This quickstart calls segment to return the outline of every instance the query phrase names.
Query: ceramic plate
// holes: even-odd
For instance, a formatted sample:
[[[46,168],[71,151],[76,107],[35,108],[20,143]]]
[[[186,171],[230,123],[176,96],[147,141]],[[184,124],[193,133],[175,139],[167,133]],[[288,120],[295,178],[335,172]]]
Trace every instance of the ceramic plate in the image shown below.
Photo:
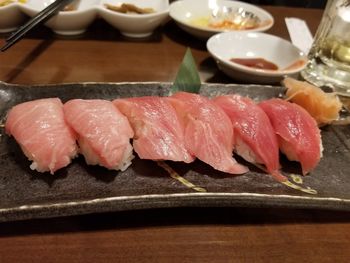
[[[245,175],[235,176],[216,171],[209,166],[199,161],[190,164],[167,162],[170,167],[181,176],[199,188],[193,189],[174,179],[154,161],[135,159],[130,167],[124,172],[111,171],[95,166],[87,166],[81,157],[77,158],[66,168],[60,170],[54,175],[32,171],[29,167],[30,163],[23,154],[15,141],[7,136],[1,127],[0,148],[0,221],[5,221],[84,214],[113,211],[171,207],[220,207],[224,206],[306,208],[350,210],[350,161],[350,126],[329,126],[322,129],[324,156],[318,166],[310,175],[303,177],[301,187],[316,190],[318,194],[311,194],[292,189],[273,180],[271,176],[248,164],[251,171]],[[109,84],[93,83],[40,86],[24,86],[10,85],[0,82],[0,114],[3,122],[7,112],[13,105],[30,100],[49,97],[58,97],[65,101],[74,98],[90,99],[94,98],[111,99],[122,97],[150,95],[168,95],[170,85],[166,83],[129,83]],[[202,85],[201,94],[208,96],[231,93],[238,93],[259,100],[280,96],[284,90],[280,87],[265,86],[219,85]],[[284,174],[300,174],[300,166],[296,163],[281,159]],[[238,158],[238,162],[244,162]]]
[[[65,7],[65,10],[59,12],[44,23],[56,33],[62,35],[78,35],[83,33],[87,30],[89,25],[98,17],[104,19],[123,34],[129,37],[141,38],[151,35],[156,28],[164,23],[168,17],[169,7],[168,0],[150,0],[146,1],[140,0],[126,0],[122,1],[114,0],[76,0]],[[51,4],[55,0],[44,0],[40,1],[34,0],[26,0],[23,4],[18,0],[10,4],[0,8],[0,33],[13,31],[23,23],[27,15],[32,17]],[[122,4],[127,4],[135,6],[139,8],[150,8],[154,10],[148,14],[140,14],[128,13],[126,14],[111,10]],[[108,3],[109,8],[105,7]]]
[[[242,31],[242,30],[251,32],[254,31],[265,31],[272,27],[274,23],[274,19],[271,14],[260,7],[239,1],[219,0],[181,0],[179,1],[174,1],[170,6],[169,14],[181,28],[188,33],[200,38],[204,39],[208,38],[217,33],[228,31]],[[255,27],[240,29],[235,29],[235,27],[222,27],[219,25],[226,24],[231,21],[236,21],[230,14],[238,13],[244,10],[244,12],[248,12],[259,19],[258,23]],[[246,25],[246,21],[242,23]]]
[[[250,83],[268,84],[280,82],[286,76],[296,76],[301,70],[305,68],[307,61],[307,56],[299,49],[290,42],[277,36],[260,32],[224,32],[212,36],[207,42],[207,49],[216,62],[219,68],[227,75],[237,80]],[[231,60],[238,59],[244,62],[253,64],[254,59],[260,68],[264,62],[269,66],[275,66],[276,69],[259,68],[249,67]]]

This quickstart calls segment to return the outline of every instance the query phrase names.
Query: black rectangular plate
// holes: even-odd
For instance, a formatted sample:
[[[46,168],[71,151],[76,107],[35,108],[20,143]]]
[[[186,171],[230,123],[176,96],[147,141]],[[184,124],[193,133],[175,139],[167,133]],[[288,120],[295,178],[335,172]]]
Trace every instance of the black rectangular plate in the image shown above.
[[[249,166],[251,171],[245,175],[234,176],[216,171],[209,166],[199,161],[190,164],[167,162],[177,173],[196,185],[205,188],[207,192],[196,192],[175,180],[153,161],[135,159],[130,167],[124,172],[110,171],[101,167],[86,165],[82,157],[75,159],[72,164],[53,175],[32,171],[29,167],[30,163],[23,154],[14,139],[7,136],[1,127],[0,148],[0,221],[5,221],[84,214],[111,211],[172,207],[221,207],[225,206],[307,208],[343,210],[350,210],[350,126],[331,125],[321,129],[324,148],[323,157],[315,170],[303,179],[302,187],[315,189],[318,193],[314,195],[292,189],[275,181],[268,175],[237,157],[237,160]],[[113,100],[114,98],[150,95],[167,96],[171,86],[167,83],[94,83],[28,86],[12,85],[0,82],[0,116],[3,123],[9,109],[18,103],[39,98],[58,97],[65,101],[75,98],[89,99],[96,98]],[[283,95],[284,89],[280,87],[252,85],[234,85],[202,84],[201,93],[206,96],[215,96],[221,94],[236,93],[249,96],[257,101]],[[282,171],[287,174],[300,172],[299,163],[288,161],[281,155]]]

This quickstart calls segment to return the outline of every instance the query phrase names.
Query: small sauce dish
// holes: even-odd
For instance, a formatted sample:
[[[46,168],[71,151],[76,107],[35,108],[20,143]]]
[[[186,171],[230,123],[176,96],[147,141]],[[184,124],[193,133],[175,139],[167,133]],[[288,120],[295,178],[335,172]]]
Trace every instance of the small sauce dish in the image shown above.
[[[14,2],[3,6],[0,6],[0,33],[5,33],[10,32],[15,30],[22,24],[23,24],[27,16],[20,11],[18,6],[23,4],[18,2]]]
[[[155,29],[167,20],[169,13],[169,0],[74,0],[63,9],[48,20],[45,25],[50,28],[56,33],[62,35],[78,35],[84,33],[96,17],[101,17],[118,30],[124,35],[129,37],[142,38],[151,35]],[[36,15],[41,11],[54,2],[56,0],[24,0],[23,5],[18,2],[9,4],[0,8],[0,33],[13,31],[24,22],[26,15],[32,17]],[[126,6],[131,9],[124,13],[119,7]]]
[[[76,35],[84,33],[89,25],[93,22],[97,14],[95,8],[95,7],[99,2],[99,0],[76,0],[67,6],[65,11],[61,11],[56,15],[49,19],[45,24],[47,26],[52,29],[56,33],[62,35]],[[26,14],[32,17],[49,5],[55,1],[53,0],[44,0],[40,1],[36,0],[28,0],[24,5],[20,5],[20,9]]]
[[[263,31],[267,30],[273,26],[274,22],[273,16],[263,9],[257,6],[238,1],[222,0],[182,0],[173,2],[170,6],[170,17],[174,19],[178,26],[188,33],[202,39],[207,39],[213,35],[221,32],[232,31]]]
[[[99,6],[99,13],[101,17],[114,27],[118,29],[124,36],[135,38],[142,38],[150,36],[156,28],[162,24],[168,18],[169,10],[169,4],[167,0],[150,0],[146,1],[142,0],[127,0],[123,1],[109,0],[103,0]],[[122,3],[125,4],[131,5],[140,9],[146,10],[151,10],[150,12],[142,13],[133,13],[129,12],[125,13],[114,11],[107,7],[109,6],[114,7],[112,6],[119,7]]]
[[[290,42],[279,37],[260,32],[225,32],[212,36],[207,42],[207,49],[216,62],[220,70],[230,77],[243,82],[270,84],[279,82],[286,76],[295,76],[306,66],[307,60],[307,55]]]

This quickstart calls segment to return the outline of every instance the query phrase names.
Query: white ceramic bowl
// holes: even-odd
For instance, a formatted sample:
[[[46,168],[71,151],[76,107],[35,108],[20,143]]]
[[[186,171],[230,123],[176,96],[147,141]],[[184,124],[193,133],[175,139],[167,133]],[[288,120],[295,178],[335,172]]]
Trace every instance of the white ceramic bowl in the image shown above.
[[[118,29],[123,35],[130,37],[143,38],[151,35],[155,29],[163,23],[167,19],[169,11],[169,5],[168,0],[124,0],[105,0],[100,3],[99,9],[99,13],[101,17],[114,27]],[[156,11],[154,13],[146,14],[126,14],[113,11],[107,9],[104,5],[105,3],[113,5],[118,5],[122,3],[130,3],[142,8],[152,8]]]
[[[62,11],[48,20],[45,25],[52,29],[55,33],[63,35],[75,35],[80,34],[85,32],[88,26],[92,23],[95,18],[97,13],[96,8],[100,1],[98,0],[77,0],[73,2],[73,3],[77,10],[69,11]],[[32,17],[38,13],[54,1],[54,0],[29,0],[24,4],[19,6],[22,11],[26,14]]]
[[[21,5],[18,3],[13,3],[0,7],[0,33],[4,33],[13,31],[19,27],[24,21],[26,17],[19,9],[18,5]]]
[[[243,31],[265,31],[272,27],[274,23],[273,17],[266,11],[256,6],[238,1],[220,0],[182,0],[173,2],[170,6],[170,17],[174,19],[178,26],[187,32],[197,37],[205,39],[208,38],[217,33],[228,31],[228,29],[220,29],[209,27],[207,23],[214,13],[227,7],[236,10],[237,8],[241,8],[254,14],[260,19],[260,26],[252,29],[247,29]],[[207,21],[202,24],[197,21]]]
[[[285,75],[295,75],[306,66],[307,58],[305,54],[290,42],[279,37],[260,32],[224,32],[211,37],[207,42],[207,48],[212,57],[216,60],[218,67],[226,74],[234,79],[240,80],[245,82],[254,83],[275,83],[281,81]],[[261,58],[273,63],[279,68],[277,70],[259,69],[242,65],[231,61],[232,58],[248,59]]]
[[[99,15],[123,34],[129,37],[146,37],[152,34],[155,29],[167,20],[169,12],[169,0],[80,0],[76,0],[72,3],[75,9],[71,11],[62,11],[57,14],[48,20],[45,25],[52,29],[55,33],[63,35],[75,35],[83,33],[94,19]],[[0,33],[12,31],[22,24],[26,18],[25,14],[32,17],[56,0],[27,0],[25,4],[13,3],[0,8]],[[109,10],[105,7],[105,3],[117,6],[123,3],[133,4],[142,8],[153,8],[156,12],[148,14],[125,14]]]

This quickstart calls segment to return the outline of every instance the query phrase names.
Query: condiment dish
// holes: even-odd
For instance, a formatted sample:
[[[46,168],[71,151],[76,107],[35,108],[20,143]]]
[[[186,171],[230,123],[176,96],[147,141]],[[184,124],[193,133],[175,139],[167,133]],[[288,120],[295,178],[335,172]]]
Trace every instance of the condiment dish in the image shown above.
[[[141,38],[150,36],[156,28],[162,24],[167,18],[169,13],[169,4],[167,0],[150,0],[146,1],[140,0],[131,0],[121,1],[124,3],[134,5],[140,8],[153,10],[149,13],[143,14],[125,13],[117,12],[106,8],[106,4],[117,6],[121,4],[121,2],[117,0],[105,0],[100,3],[99,9],[99,13],[101,17],[114,27],[118,29],[122,34],[128,37]]]
[[[238,1],[220,0],[182,0],[173,2],[170,6],[170,17],[175,20],[179,27],[190,34],[202,39],[206,39],[217,33],[228,31],[265,31],[272,27],[274,23],[274,19],[268,12],[257,6]],[[252,17],[257,19],[252,21],[246,20],[242,24],[242,18],[244,14],[248,14]],[[252,23],[247,23],[245,22],[254,22]]]
[[[260,32],[225,32],[213,36],[207,42],[207,49],[216,62],[219,68],[226,74],[234,79],[251,83],[276,83],[282,80],[284,76],[291,75],[296,75],[306,66],[307,58],[304,53],[290,42],[276,36]]]
[[[22,4],[15,2],[7,5],[3,6],[0,7],[0,33],[5,33],[13,31],[17,29],[25,20],[26,16],[20,11],[18,6]]]
[[[66,11],[61,11],[56,15],[49,19],[45,24],[47,26],[52,29],[55,33],[63,35],[75,35],[80,34],[85,32],[87,28],[94,20],[96,16],[96,11],[94,7],[99,3],[99,0],[76,0],[71,3],[68,7]],[[54,1],[55,0],[45,0],[41,1],[33,0],[28,0],[26,4],[20,5],[20,9],[26,14],[30,16],[34,16]]]
[[[156,28],[166,22],[169,15],[169,0],[149,0],[145,1],[141,0],[74,0],[71,4],[67,5],[64,10],[59,12],[46,21],[45,25],[50,28],[56,33],[62,35],[76,35],[84,33],[97,16],[101,17],[118,30],[124,35],[130,37],[142,38],[151,35]],[[26,0],[22,5],[18,2],[8,4],[0,8],[0,33],[8,32],[16,30],[23,23],[26,16],[33,17],[56,0]],[[119,9],[125,5],[134,7],[124,13],[125,10]]]

